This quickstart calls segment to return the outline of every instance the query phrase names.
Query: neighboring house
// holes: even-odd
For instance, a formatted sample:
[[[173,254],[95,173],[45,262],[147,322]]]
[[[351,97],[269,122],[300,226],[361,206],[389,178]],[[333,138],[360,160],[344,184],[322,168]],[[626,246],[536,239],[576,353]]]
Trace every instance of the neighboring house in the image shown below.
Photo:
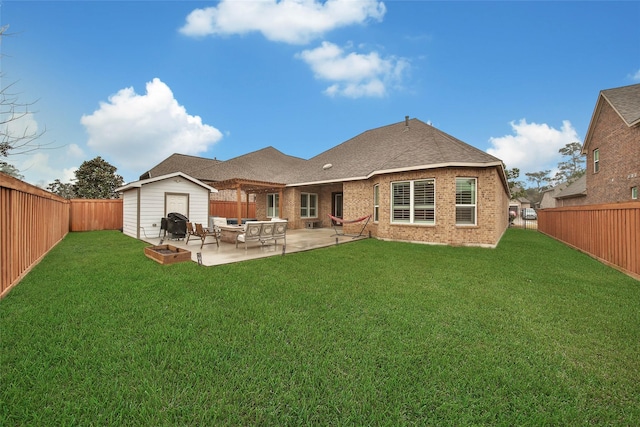
[[[218,190],[182,172],[176,172],[132,182],[115,190],[122,193],[123,203],[123,233],[132,237],[140,239],[144,237],[159,237],[161,230],[161,219],[166,217],[168,213],[176,212],[184,215],[194,222],[208,224],[209,202],[209,194]]]
[[[583,144],[582,153],[587,155],[586,172],[586,195],[580,204],[597,204],[622,202],[638,200],[638,189],[640,185],[640,84],[601,91]]]
[[[566,188],[568,184],[566,182],[557,185],[553,187],[547,189],[542,192],[542,196],[539,207],[540,209],[553,208],[560,206],[557,202],[556,197],[560,192]]]
[[[275,217],[287,218],[291,229],[303,228],[310,223],[320,223],[324,226],[331,226],[329,214],[349,220],[372,215],[367,230],[374,238],[456,245],[496,246],[508,226],[509,193],[507,179],[502,161],[419,120],[406,117],[405,121],[369,130],[308,160],[286,155],[270,147],[222,162],[217,161],[192,172],[194,177],[220,190],[235,190],[240,210],[243,193],[256,195],[256,216],[260,219]],[[142,176],[153,176],[159,171],[180,170],[179,164],[171,165],[171,157]],[[345,232],[358,229],[362,224],[345,224]],[[180,155],[173,155],[180,162]]]
[[[577,206],[584,205],[587,193],[586,182],[586,175],[583,175],[579,178],[566,186],[555,195],[556,204],[555,207]]]
[[[520,216],[521,213],[523,209],[532,207],[530,202],[527,198],[523,197],[519,197],[517,198],[511,199],[509,203],[509,212],[513,212],[517,215],[515,216]]]

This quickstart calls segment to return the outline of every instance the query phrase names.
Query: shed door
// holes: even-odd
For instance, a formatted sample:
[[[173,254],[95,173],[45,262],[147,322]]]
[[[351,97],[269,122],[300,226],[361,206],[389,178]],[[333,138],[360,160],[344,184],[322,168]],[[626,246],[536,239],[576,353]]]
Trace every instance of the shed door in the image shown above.
[[[165,218],[168,213],[175,212],[182,214],[188,217],[189,216],[188,207],[188,194],[183,194],[169,193],[165,195]]]

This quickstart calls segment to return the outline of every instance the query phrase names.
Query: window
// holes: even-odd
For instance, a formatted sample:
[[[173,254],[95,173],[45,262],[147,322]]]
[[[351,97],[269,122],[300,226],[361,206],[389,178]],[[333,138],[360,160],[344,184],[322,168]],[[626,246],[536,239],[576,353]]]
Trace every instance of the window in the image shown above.
[[[307,193],[301,193],[300,214],[301,218],[313,218],[317,217],[317,194]]]
[[[477,183],[475,178],[456,178],[456,225],[476,225],[476,187]]]
[[[631,188],[631,197],[633,200],[637,200],[638,198],[638,187],[636,186]]]
[[[594,173],[600,172],[599,171],[599,149],[595,149],[593,152],[594,171]]]
[[[272,194],[267,194],[267,217],[271,218],[275,217],[279,217],[279,194],[275,193],[270,193]]]
[[[427,179],[429,180],[409,181],[392,183],[392,222],[397,223],[428,224],[435,224],[435,179]]]
[[[374,222],[378,222],[379,220],[379,184],[375,184],[377,185],[374,185],[374,203],[373,201],[374,207],[373,218]]]

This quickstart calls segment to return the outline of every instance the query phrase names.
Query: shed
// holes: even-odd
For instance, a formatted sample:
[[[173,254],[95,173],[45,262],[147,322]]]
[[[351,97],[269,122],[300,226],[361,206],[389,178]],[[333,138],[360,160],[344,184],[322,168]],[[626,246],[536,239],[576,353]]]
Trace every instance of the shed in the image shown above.
[[[176,212],[188,217],[190,222],[208,224],[210,192],[217,192],[216,189],[182,172],[176,172],[156,177],[132,182],[115,190],[122,194],[123,202],[123,233],[136,239],[158,237],[161,233],[161,219],[166,217],[168,213]]]

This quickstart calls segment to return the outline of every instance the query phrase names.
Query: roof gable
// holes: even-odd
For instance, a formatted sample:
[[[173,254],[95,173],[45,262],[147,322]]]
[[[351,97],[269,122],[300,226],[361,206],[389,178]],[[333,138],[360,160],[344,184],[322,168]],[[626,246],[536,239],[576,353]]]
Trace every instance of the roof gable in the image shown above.
[[[598,97],[592,118],[589,125],[581,153],[586,154],[593,135],[595,126],[597,125],[598,119],[604,103],[606,103],[611,106],[625,124],[629,127],[636,126],[640,126],[640,84],[633,85],[610,89],[601,91]]]
[[[218,192],[218,190],[204,183],[199,180],[188,175],[182,172],[176,172],[168,174],[159,176],[136,181],[132,182],[120,187],[115,190],[117,192],[122,192],[130,190],[141,187],[147,184],[178,177],[185,179],[212,192]]]

